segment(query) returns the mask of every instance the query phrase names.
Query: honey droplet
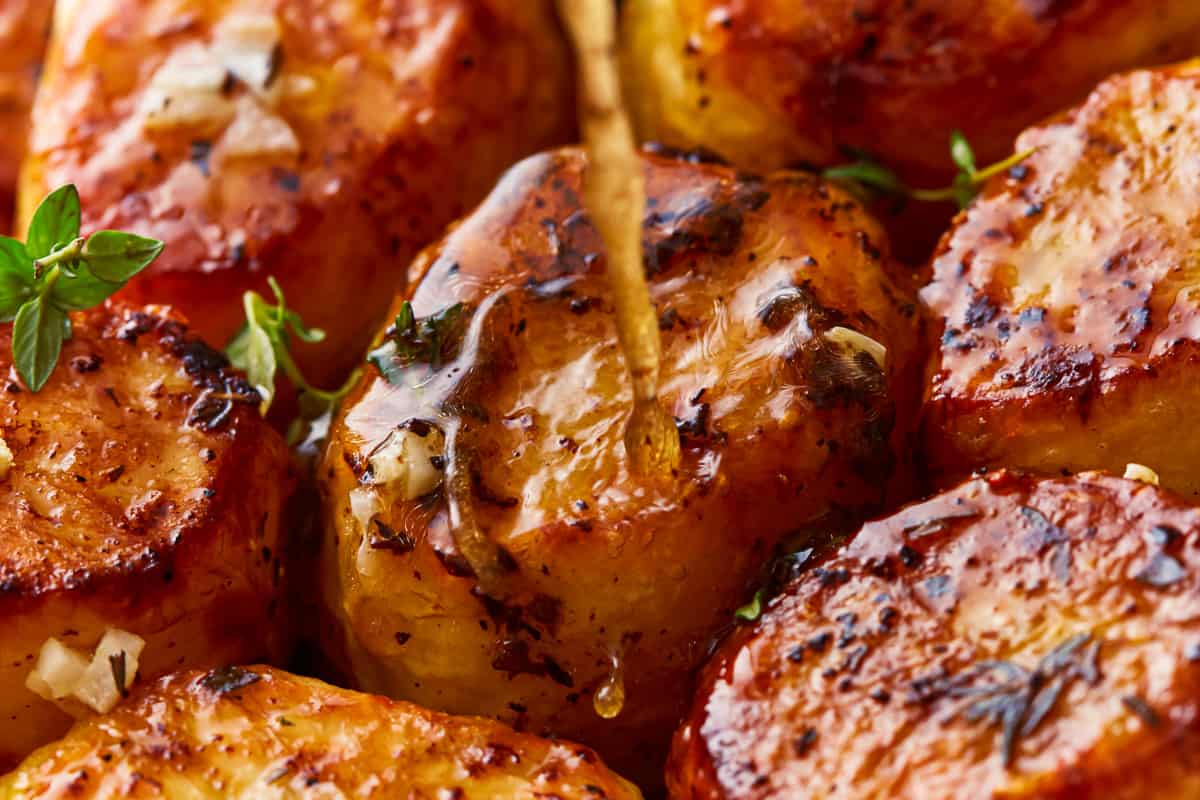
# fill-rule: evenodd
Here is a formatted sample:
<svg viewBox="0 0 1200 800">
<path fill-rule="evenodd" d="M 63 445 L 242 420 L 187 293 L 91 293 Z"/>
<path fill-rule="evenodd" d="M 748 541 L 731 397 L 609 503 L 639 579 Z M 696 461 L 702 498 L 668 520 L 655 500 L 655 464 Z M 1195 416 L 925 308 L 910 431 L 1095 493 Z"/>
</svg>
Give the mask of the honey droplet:
<svg viewBox="0 0 1200 800">
<path fill-rule="evenodd" d="M 619 656 L 612 655 L 612 670 L 609 676 L 593 695 L 593 707 L 596 713 L 603 719 L 612 719 L 619 715 L 623 709 L 625 702 L 625 691 L 623 679 L 623 666 Z"/>
</svg>

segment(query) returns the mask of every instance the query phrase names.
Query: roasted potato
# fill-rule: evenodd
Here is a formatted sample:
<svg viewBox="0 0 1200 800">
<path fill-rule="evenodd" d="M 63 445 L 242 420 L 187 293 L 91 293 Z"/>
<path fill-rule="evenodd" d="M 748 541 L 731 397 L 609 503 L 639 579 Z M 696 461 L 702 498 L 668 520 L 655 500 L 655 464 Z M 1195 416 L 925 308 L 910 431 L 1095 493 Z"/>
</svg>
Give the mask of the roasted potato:
<svg viewBox="0 0 1200 800">
<path fill-rule="evenodd" d="M 1200 4 L 1192 0 L 914 0 L 625 0 L 624 18 L 628 92 L 641 136 L 679 147 L 704 146 L 744 168 L 763 170 L 799 163 L 821 166 L 855 160 L 854 150 L 865 150 L 898 172 L 911 186 L 932 187 L 947 184 L 956 169 L 947 152 L 951 131 L 965 131 L 981 167 L 1005 156 L 1020 130 L 1079 100 L 1111 72 L 1189 57 L 1200 51 Z M 912 264 L 925 262 L 953 213 L 954 205 L 888 202 L 875 205 L 900 256 Z"/>
<path fill-rule="evenodd" d="M 68 729 L 72 717 L 25 686 L 31 672 L 41 668 L 43 645 L 51 638 L 89 655 L 109 628 L 129 632 L 145 640 L 137 673 L 148 678 L 176 668 L 281 657 L 287 642 L 286 608 L 281 607 L 282 510 L 292 482 L 284 441 L 258 416 L 255 391 L 167 311 L 110 305 L 74 316 L 74 331 L 48 384 L 36 394 L 20 388 L 11 364 L 11 324 L 0 327 L 0 372 L 8 376 L 0 401 L 0 643 L 0 761 L 8 765 Z"/>
<path fill-rule="evenodd" d="M 705 669 L 691 714 L 676 738 L 668 778 L 673 798 L 1072 798 L 1138 799 L 1200 796 L 1200 511 L 1168 491 L 1092 472 L 1073 478 L 1042 479 L 999 471 L 867 525 L 839 555 L 811 568 L 752 625 L 738 632 Z"/>
<path fill-rule="evenodd" d="M 1190 414 L 1200 376 L 1200 289 L 1193 243 L 1200 234 L 1200 217 L 1190 206 L 1200 174 L 1200 61 L 1154 71 L 1140 71 L 1106 80 L 1080 107 L 1021 135 L 1016 147 L 1037 149 L 1027 161 L 994 180 L 943 240 L 933 266 L 934 280 L 921 294 L 939 323 L 940 344 L 930 367 L 923 435 L 925 455 L 935 479 L 945 482 L 981 466 L 1015 466 L 1054 472 L 1101 468 L 1120 473 L 1130 461 L 1155 469 L 1166 487 L 1195 496 L 1200 493 L 1200 436 L 1178 426 Z"/>
<path fill-rule="evenodd" d="M 607 770 L 588 748 L 519 734 L 492 720 L 452 717 L 383 698 L 353 692 L 263 666 L 185 672 L 169 676 L 143 688 L 107 716 L 81 723 L 63 740 L 39 750 L 0 782 L 0 795 L 6 798 L 111 797 L 231 798 L 354 797 L 521 799 L 640 800 L 638 789 Z"/>
<path fill-rule="evenodd" d="M 25 151 L 31 108 L 49 28 L 53 4 L 50 0 L 0 0 L 0 130 L 3 134 L 0 138 L 0 231 L 7 230 L 12 221 L 18 170 Z"/>
<path fill-rule="evenodd" d="M 337 621 L 325 640 L 363 688 L 445 710 L 499 717 L 519 728 L 582 740 L 634 779 L 660 780 L 667 739 L 686 703 L 686 679 L 715 633 L 730 621 L 778 542 L 792 532 L 828 531 L 840 520 L 880 508 L 911 426 L 917 322 L 913 302 L 888 279 L 886 239 L 850 197 L 806 174 L 782 173 L 758 180 L 720 166 L 650 155 L 643 160 L 649 201 L 644 227 L 647 275 L 660 320 L 663 353 L 660 401 L 676 419 L 683 443 L 682 464 L 670 477 L 629 473 L 622 438 L 631 400 L 599 239 L 579 201 L 586 157 L 571 148 L 534 157 L 513 168 L 483 205 L 414 263 L 412 307 L 400 304 L 371 369 L 335 419 L 320 475 L 328 522 L 323 540 L 326 599 Z M 492 586 L 479 577 L 484 570 L 503 573 Z"/>
<path fill-rule="evenodd" d="M 306 322 L 328 332 L 325 342 L 296 351 L 310 381 L 331 387 L 360 358 L 415 252 L 483 196 L 503 169 L 531 151 L 569 139 L 573 129 L 570 62 L 548 0 L 98 0 L 60 0 L 46 73 L 34 113 L 31 154 L 25 166 L 19 199 L 24 221 L 47 190 L 67 181 L 77 183 L 85 204 L 84 228 L 125 228 L 166 241 L 165 254 L 122 295 L 133 301 L 175 304 L 206 340 L 223 346 L 244 320 L 240 299 L 245 289 L 265 290 L 267 276 L 274 275 Z"/>
<path fill-rule="evenodd" d="M 1067 3 L 994 0 L 978 3 L 943 0 L 628 0 L 624 4 L 625 50 L 631 101 L 643 135 L 680 147 L 706 146 L 746 168 L 769 169 L 798 162 L 826 164 L 844 160 L 847 148 L 865 149 L 911 178 L 945 177 L 954 171 L 946 152 L 950 133 L 958 128 L 968 136 L 982 162 L 1002 158 L 1021 129 L 1083 97 L 1097 82 L 1115 71 L 1188 57 L 1200 48 L 1200 6 L 1191 0 L 1082 0 Z"/>
</svg>

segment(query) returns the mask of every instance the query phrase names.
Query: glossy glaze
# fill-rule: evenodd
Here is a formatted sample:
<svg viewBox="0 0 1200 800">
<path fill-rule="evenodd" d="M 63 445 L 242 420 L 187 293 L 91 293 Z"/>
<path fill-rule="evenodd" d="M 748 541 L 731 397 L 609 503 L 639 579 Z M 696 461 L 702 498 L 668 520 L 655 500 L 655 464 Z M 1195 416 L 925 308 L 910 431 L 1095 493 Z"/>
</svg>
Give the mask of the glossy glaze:
<svg viewBox="0 0 1200 800">
<path fill-rule="evenodd" d="M 155 0 L 63 0 L 35 113 L 32 148 L 20 194 L 25 218 L 48 188 L 69 180 L 78 183 L 84 203 L 84 226 L 134 230 L 166 241 L 164 256 L 124 292 L 128 300 L 176 304 L 207 340 L 222 346 L 242 323 L 241 293 L 249 287 L 264 292 L 266 276 L 275 275 L 304 319 L 330 333 L 325 342 L 296 352 L 311 379 L 330 386 L 358 361 L 414 253 L 483 196 L 502 169 L 533 150 L 569 139 L 573 126 L 569 62 L 547 0 L 421 0 L 412 3 L 395 0 Z M 144 108 L 155 76 L 167 59 L 221 40 L 221 32 L 247 16 L 272 18 L 281 31 L 266 90 L 253 92 L 244 81 L 228 81 L 222 96 L 233 104 L 228 121 L 147 131 Z M 289 126 L 299 151 L 231 156 L 233 130 L 264 114 Z"/>
<path fill-rule="evenodd" d="M 597 238 L 578 202 L 584 157 L 565 149 L 530 159 L 512 169 L 480 209 L 416 262 L 413 304 L 421 317 L 461 301 L 471 308 L 458 359 L 436 370 L 415 366 L 394 386 L 372 370 L 336 421 L 321 475 L 328 519 L 324 538 L 327 600 L 342 626 L 326 640 L 363 687 L 455 712 L 495 715 L 533 731 L 547 730 L 588 743 L 632 777 L 657 781 L 666 739 L 684 704 L 687 674 L 703 658 L 709 639 L 743 601 L 776 543 L 789 532 L 830 526 L 880 506 L 909 430 L 916 321 L 911 303 L 886 278 L 886 245 L 878 228 L 848 197 L 801 174 L 741 179 L 727 168 L 654 157 L 644 159 L 650 201 L 645 228 L 651 289 L 660 317 L 664 364 L 659 394 L 683 431 L 684 457 L 678 473 L 664 482 L 628 474 L 622 439 L 630 398 Z M 426 498 L 402 503 L 372 483 L 369 458 L 413 418 L 428 421 L 445 436 L 446 476 L 440 489 Z M 487 547 L 503 549 L 516 567 L 483 598 L 457 546 L 468 525 L 478 528 Z M 886 369 L 822 338 L 836 324 L 856 329 L 887 345 Z M 594 695 L 618 672 L 627 699 L 615 720 L 601 719 L 593 708 Z M 380 539 L 380 524 L 411 539 L 411 547 Z"/>
<path fill-rule="evenodd" d="M 564 742 L 552 742 L 521 734 L 490 720 L 450 717 L 410 705 L 342 689 L 263 666 L 178 673 L 144 688 L 111 714 L 75 728 L 65 740 L 38 751 L 0 783 L 0 796 L 7 798 L 153 797 L 262 799 L 292 797 L 449 798 L 468 800 L 561 798 L 565 800 L 641 800 L 638 790 L 606 769 L 591 750 Z"/>
<path fill-rule="evenodd" d="M 926 391 L 925 446 L 935 478 L 946 479 L 984 465 L 1013 465 L 1045 470 L 1103 468 L 1120 473 L 1129 461 L 1156 469 L 1166 486 L 1194 495 L 1200 492 L 1200 441 L 1182 421 L 1192 405 L 1200 369 L 1200 300 L 1193 244 L 1200 230 L 1190 199 L 1200 181 L 1195 165 L 1200 152 L 1200 62 L 1116 77 L 1099 86 L 1082 106 L 1022 135 L 1016 146 L 1038 151 L 1018 169 L 996 179 L 946 236 L 933 263 L 934 280 L 921 294 L 939 323 L 940 342 Z"/>
<path fill-rule="evenodd" d="M 0 328 L 0 374 L 8 375 L 0 399 L 0 432 L 14 459 L 0 483 L 0 663 L 0 760 L 8 764 L 67 729 L 71 718 L 24 687 L 43 642 L 51 636 L 89 654 L 108 626 L 132 631 L 149 642 L 141 658 L 142 675 L 153 676 L 182 665 L 201 666 L 282 656 L 287 632 L 285 609 L 280 607 L 284 501 L 293 483 L 285 443 L 257 414 L 256 397 L 244 380 L 224 367 L 224 359 L 189 334 L 179 321 L 159 309 L 140 311 L 114 305 L 76 316 L 73 336 L 48 384 L 36 395 L 20 388 L 11 367 L 11 325 Z"/>
<path fill-rule="evenodd" d="M 705 669 L 691 717 L 677 735 L 668 776 L 672 798 L 1111 798 L 1194 797 L 1200 787 L 1200 513 L 1176 496 L 1146 484 L 1090 473 L 1067 479 L 1039 479 L 1001 472 L 968 483 L 867 526 L 834 558 L 813 567 L 767 609 L 759 623 L 737 632 Z M 1011 715 L 1013 735 L 1006 762 L 1003 715 Z M 997 720 L 978 704 L 996 700 Z"/>
</svg>

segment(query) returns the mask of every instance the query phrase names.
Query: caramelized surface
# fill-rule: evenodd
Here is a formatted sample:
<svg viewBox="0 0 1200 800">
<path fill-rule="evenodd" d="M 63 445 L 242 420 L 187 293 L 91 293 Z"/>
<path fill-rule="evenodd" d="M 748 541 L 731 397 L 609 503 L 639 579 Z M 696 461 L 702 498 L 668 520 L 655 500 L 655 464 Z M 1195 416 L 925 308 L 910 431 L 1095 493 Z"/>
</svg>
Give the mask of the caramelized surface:
<svg viewBox="0 0 1200 800">
<path fill-rule="evenodd" d="M 979 166 L 1004 158 L 1020 130 L 1080 99 L 1100 81 L 1115 71 L 1190 57 L 1200 49 L 1200 4 L 1190 0 L 688 0 L 627 0 L 624 6 L 626 76 L 640 135 L 675 146 L 709 148 L 741 167 L 762 170 L 805 163 L 821 166 L 855 160 L 854 150 L 864 150 L 899 172 L 911 186 L 947 186 L 955 170 L 947 150 L 951 131 L 962 130 L 973 144 Z M 898 203 L 888 199 L 872 208 L 886 224 L 896 254 L 908 263 L 924 263 L 953 214 L 953 204 Z"/>
<path fill-rule="evenodd" d="M 525 736 L 490 720 L 452 717 L 370 695 L 360 694 L 262 666 L 178 673 L 145 687 L 107 716 L 77 726 L 64 740 L 38 751 L 0 783 L 0 795 L 9 798 L 148 797 L 197 798 L 382 797 L 534 800 L 538 798 L 639 800 L 638 790 L 607 770 L 587 748 Z"/>
<path fill-rule="evenodd" d="M 667 737 L 684 706 L 688 673 L 703 659 L 708 642 L 746 599 L 777 542 L 793 531 L 827 531 L 882 504 L 910 427 L 917 322 L 912 304 L 888 279 L 886 245 L 879 229 L 849 197 L 804 175 L 781 173 L 759 181 L 717 166 L 647 156 L 644 163 L 650 201 L 644 228 L 651 293 L 659 314 L 664 358 L 659 398 L 679 422 L 684 450 L 680 471 L 664 482 L 628 473 L 622 437 L 631 401 L 598 238 L 579 203 L 584 157 L 572 149 L 527 159 L 510 172 L 480 209 L 417 261 L 412 301 L 419 318 L 463 302 L 467 319 L 458 352 L 438 369 L 414 364 L 392 385 L 373 368 L 336 420 L 321 475 L 328 519 L 325 541 L 326 596 L 342 627 L 329 640 L 364 688 L 457 712 L 494 715 L 535 732 L 545 730 L 589 743 L 633 777 L 657 780 Z M 377 481 L 373 459 L 394 437 L 411 435 L 435 444 L 446 438 L 442 486 L 427 496 L 405 502 Z M 458 545 L 472 519 L 508 572 L 498 590 L 480 590 Z M 855 330 L 888 347 L 883 369 L 868 354 L 824 338 L 837 326 Z M 600 704 L 620 715 L 605 721 L 592 707 L 604 686 Z M 612 703 L 614 684 L 623 685 L 625 703 Z"/>
<path fill-rule="evenodd" d="M 53 5 L 52 0 L 0 0 L 0 130 L 3 134 L 0 138 L 0 230 L 7 231 L 12 221 L 19 164 L 24 156 L 31 109 L 49 29 Z"/>
<path fill-rule="evenodd" d="M 1103 83 L 1082 106 L 1022 135 L 1016 147 L 1038 149 L 1026 163 L 994 181 L 943 240 L 924 299 L 940 322 L 941 346 L 930 368 L 925 425 L 926 454 L 936 478 L 947 479 L 983 465 L 1012 465 L 1051 471 L 1104 468 L 1119 474 L 1130 461 L 1156 469 L 1165 486 L 1194 495 L 1200 492 L 1200 437 L 1180 421 L 1190 414 L 1196 397 L 1200 302 L 1194 243 L 1200 231 L 1193 204 L 1200 153 L 1200 61 L 1173 67 L 1119 76 Z"/>
<path fill-rule="evenodd" d="M 705 670 L 691 716 L 677 735 L 668 778 L 674 798 L 1144 798 L 1197 796 L 1200 786 L 1200 512 L 1154 486 L 1090 473 L 1071 479 L 1042 480 L 1000 472 L 968 483 L 865 527 L 838 556 L 808 570 L 786 594 L 772 602 L 759 623 L 738 632 Z"/>
<path fill-rule="evenodd" d="M 191 336 L 179 321 L 162 310 L 107 306 L 74 317 L 74 332 L 50 381 L 37 395 L 20 389 L 11 366 L 11 325 L 0 327 L 0 373 L 9 376 L 0 398 L 0 433 L 13 455 L 13 465 L 0 482 L 0 717 L 0 761 L 10 762 L 66 730 L 71 718 L 23 686 L 44 641 L 52 637 L 89 654 L 108 626 L 129 631 L 147 639 L 140 674 L 150 677 L 176 667 L 281 657 L 287 628 L 279 603 L 283 505 L 293 483 L 284 442 L 257 415 L 257 396 L 241 377 L 226 368 L 224 359 Z"/>
<path fill-rule="evenodd" d="M 569 62 L 547 0 L 294 0 L 62 0 L 34 125 L 31 156 L 26 165 L 20 200 L 24 218 L 48 189 L 69 180 L 78 184 L 83 200 L 85 230 L 102 227 L 132 230 L 167 242 L 163 256 L 123 293 L 131 301 L 170 303 L 182 309 L 205 339 L 223 346 L 244 320 L 240 300 L 245 288 L 266 291 L 265 277 L 274 274 L 305 321 L 330 333 L 325 342 L 297 350 L 310 379 L 329 386 L 356 362 L 403 278 L 403 268 L 420 248 L 483 196 L 501 170 L 531 151 L 569 138 L 573 125 Z M 144 126 L 153 82 L 166 61 L 224 40 L 222 32 L 265 16 L 282 29 L 264 91 L 231 77 L 217 99 L 229 102 L 228 119 L 162 129 Z M 234 142 L 268 140 L 281 122 L 292 132 L 299 150 L 245 153 Z M 199 81 L 206 72 L 191 68 L 187 80 Z M 249 127 L 260 133 L 237 139 Z M 173 97 L 177 110 L 187 94 Z"/>
<path fill-rule="evenodd" d="M 1072 2 L 909 0 L 631 0 L 625 4 L 626 56 L 643 134 L 677 146 L 706 146 L 744 166 L 767 169 L 798 162 L 822 164 L 845 160 L 847 147 L 865 149 L 915 179 L 954 172 L 946 152 L 951 131 L 961 129 L 974 145 L 981 164 L 1007 155 L 1014 137 L 1025 127 L 1079 99 L 1113 71 L 1190 56 L 1200 44 L 1200 6 L 1189 0 L 1076 0 Z"/>
</svg>

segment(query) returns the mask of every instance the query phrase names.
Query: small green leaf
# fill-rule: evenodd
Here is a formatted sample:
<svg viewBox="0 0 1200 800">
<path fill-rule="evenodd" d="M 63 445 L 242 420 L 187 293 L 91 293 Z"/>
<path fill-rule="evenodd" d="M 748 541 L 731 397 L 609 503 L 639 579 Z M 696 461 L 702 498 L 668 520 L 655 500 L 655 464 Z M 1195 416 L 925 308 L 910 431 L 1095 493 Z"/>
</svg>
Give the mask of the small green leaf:
<svg viewBox="0 0 1200 800">
<path fill-rule="evenodd" d="M 163 250 L 164 243 L 158 240 L 123 232 L 106 230 L 94 233 L 86 240 L 80 256 L 97 278 L 112 283 L 122 283 L 130 279 L 156 259 Z"/>
<path fill-rule="evenodd" d="M 975 157 L 968 141 L 961 131 L 956 130 L 951 133 L 950 140 L 950 149 L 952 160 L 958 168 L 969 176 L 973 176 L 977 172 Z"/>
<path fill-rule="evenodd" d="M 832 167 L 824 170 L 823 175 L 827 180 L 842 182 L 852 182 L 887 193 L 897 194 L 906 192 L 906 187 L 896 174 L 887 168 L 875 162 L 867 160 L 861 160 L 854 163 Z"/>
<path fill-rule="evenodd" d="M 62 312 L 51 306 L 40 297 L 24 304 L 16 315 L 13 332 L 13 349 L 15 365 L 22 379 L 31 391 L 37 392 L 44 386 L 54 369 L 61 351 L 64 335 L 64 323 L 69 327 L 69 321 Z"/>
<path fill-rule="evenodd" d="M 51 304 L 63 311 L 79 311 L 95 307 L 123 287 L 124 283 L 113 283 L 102 280 L 91 273 L 88 267 L 82 266 L 73 277 L 62 277 L 53 285 L 47 297 Z"/>
<path fill-rule="evenodd" d="M 35 296 L 36 293 L 31 284 L 20 275 L 12 271 L 0 269 L 0 322 L 11 322 L 22 305 Z"/>
<path fill-rule="evenodd" d="M 55 190 L 40 203 L 32 218 L 27 236 L 26 248 L 30 257 L 34 259 L 44 258 L 52 253 L 55 247 L 67 244 L 79 236 L 81 221 L 81 213 L 79 195 L 74 185 L 68 184 Z"/>
<path fill-rule="evenodd" d="M 755 594 L 751 601 L 745 605 L 735 610 L 734 615 L 736 619 L 745 622 L 752 622 L 757 620 L 761 616 L 764 597 L 763 590 L 759 589 Z"/>
<path fill-rule="evenodd" d="M 12 271 L 24 277 L 31 286 L 34 279 L 33 259 L 29 255 L 25 245 L 18 240 L 5 236 L 0 236 L 0 271 Z"/>
<path fill-rule="evenodd" d="M 232 364 L 245 372 L 250 383 L 255 386 L 262 398 L 260 411 L 265 415 L 273 399 L 277 364 L 274 347 L 271 338 L 265 329 L 257 324 L 248 324 L 230 346 L 227 352 Z"/>
<path fill-rule="evenodd" d="M 404 301 L 399 312 L 394 320 L 394 327 L 397 333 L 404 333 L 412 331 L 415 326 L 415 313 L 412 304 L 408 301 Z"/>
</svg>

